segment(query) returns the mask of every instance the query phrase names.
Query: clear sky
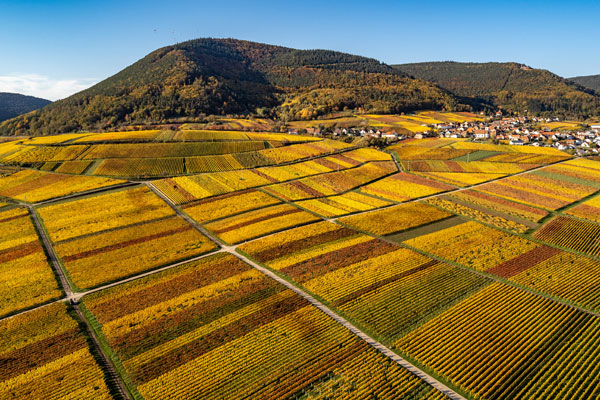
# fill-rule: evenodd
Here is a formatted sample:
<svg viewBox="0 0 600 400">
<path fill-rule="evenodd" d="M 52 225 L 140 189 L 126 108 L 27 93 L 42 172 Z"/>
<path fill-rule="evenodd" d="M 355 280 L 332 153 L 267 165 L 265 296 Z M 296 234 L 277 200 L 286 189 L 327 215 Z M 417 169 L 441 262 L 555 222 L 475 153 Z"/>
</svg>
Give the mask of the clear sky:
<svg viewBox="0 0 600 400">
<path fill-rule="evenodd" d="M 199 37 L 230 37 L 305 49 L 323 48 L 347 52 L 375 58 L 387 63 L 451 60 L 460 61 L 514 61 L 549 70 L 565 77 L 580 75 L 600 74 L 600 0 L 473 1 L 461 0 L 381 1 L 329 0 L 279 1 L 244 1 L 216 0 L 210 1 L 166 0 L 113 1 L 61 0 L 0 0 L 0 90 L 35 95 L 54 100 L 65 97 L 112 75 L 159 47 Z"/>
</svg>

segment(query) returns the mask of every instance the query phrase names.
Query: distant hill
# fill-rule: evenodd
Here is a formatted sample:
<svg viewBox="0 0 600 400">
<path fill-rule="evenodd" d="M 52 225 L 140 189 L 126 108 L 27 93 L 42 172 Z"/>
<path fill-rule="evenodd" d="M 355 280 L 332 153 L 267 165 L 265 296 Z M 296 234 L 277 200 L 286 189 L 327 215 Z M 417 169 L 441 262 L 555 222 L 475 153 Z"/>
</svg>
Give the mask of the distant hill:
<svg viewBox="0 0 600 400">
<path fill-rule="evenodd" d="M 31 96 L 13 93 L 0 92 L 0 122 L 41 108 L 51 103 L 51 101 Z"/>
<path fill-rule="evenodd" d="M 86 90 L 52 104 L 28 116 L 15 118 L 0 125 L 0 135 L 15 134 L 48 134 L 87 129 L 109 129 L 122 124 L 158 123 L 197 119 L 207 115 L 256 115 L 273 117 L 279 120 L 308 119 L 333 112 L 346 110 L 377 113 L 397 113 L 424 109 L 447 110 L 469 110 L 469 106 L 462 104 L 454 95 L 432 83 L 410 77 L 398 70 L 373 59 L 327 50 L 301 50 L 231 39 L 197 39 L 157 50 L 113 76 Z"/>
<path fill-rule="evenodd" d="M 488 104 L 502 107 L 508 110 L 522 112 L 526 110 L 538 114 L 554 114 L 574 118 L 586 118 L 600 115 L 600 95 L 589 89 L 545 70 L 535 69 L 516 63 L 470 63 L 448 62 L 428 62 L 422 63 L 395 65 L 397 69 L 409 75 L 430 81 L 460 96 L 471 97 Z"/>
<path fill-rule="evenodd" d="M 582 76 L 570 78 L 569 79 L 589 89 L 595 90 L 596 91 L 600 93 L 600 74 L 598 75 Z"/>
</svg>

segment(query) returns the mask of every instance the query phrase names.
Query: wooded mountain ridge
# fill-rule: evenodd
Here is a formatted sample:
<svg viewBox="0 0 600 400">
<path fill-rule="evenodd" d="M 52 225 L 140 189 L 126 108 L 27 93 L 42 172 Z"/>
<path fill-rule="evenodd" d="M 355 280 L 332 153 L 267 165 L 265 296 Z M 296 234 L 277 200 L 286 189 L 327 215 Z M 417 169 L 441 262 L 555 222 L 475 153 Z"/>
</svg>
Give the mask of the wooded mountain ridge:
<svg viewBox="0 0 600 400">
<path fill-rule="evenodd" d="M 592 90 L 544 70 L 533 69 L 516 63 L 487 63 L 483 64 L 446 62 L 408 64 L 391 66 L 374 59 L 328 50 L 301 50 L 241 40 L 208 38 L 193 40 L 159 49 L 111 77 L 83 91 L 33 112 L 0 123 L 0 135 L 44 135 L 74 131 L 115 129 L 119 126 L 203 121 L 209 115 L 255 116 L 272 118 L 282 124 L 292 120 L 309 120 L 342 112 L 392 114 L 422 110 L 465 111 L 493 110 L 499 107 L 511 111 L 575 118 L 584 118 L 600 115 L 600 95 Z"/>
<path fill-rule="evenodd" d="M 594 91 L 568 79 L 563 78 L 546 70 L 532 68 L 518 63 L 464 63 L 447 61 L 449 62 L 429 62 L 397 65 L 393 66 L 406 74 L 432 82 L 459 96 L 469 97 L 493 107 L 501 107 L 509 111 L 528 112 L 536 115 L 557 116 L 575 119 L 585 119 L 600 115 L 600 95 Z"/>
</svg>

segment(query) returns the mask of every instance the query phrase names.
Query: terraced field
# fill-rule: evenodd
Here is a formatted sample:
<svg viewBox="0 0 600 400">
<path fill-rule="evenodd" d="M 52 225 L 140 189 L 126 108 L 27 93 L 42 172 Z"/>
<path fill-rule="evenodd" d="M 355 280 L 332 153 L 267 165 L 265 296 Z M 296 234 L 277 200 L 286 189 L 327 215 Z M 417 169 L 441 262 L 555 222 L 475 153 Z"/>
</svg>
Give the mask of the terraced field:
<svg viewBox="0 0 600 400">
<path fill-rule="evenodd" d="M 191 124 L 183 129 L 73 134 L 0 144 L 0 399 L 473 399 L 578 399 L 599 397 L 600 233 L 596 209 L 600 188 L 600 163 L 539 146 L 510 147 L 455 139 L 406 140 L 383 151 L 314 137 L 258 132 L 195 130 Z M 444 115 L 423 114 L 408 117 L 362 116 L 386 124 L 421 125 Z M 249 127 L 263 123 L 222 119 L 224 123 Z"/>
</svg>

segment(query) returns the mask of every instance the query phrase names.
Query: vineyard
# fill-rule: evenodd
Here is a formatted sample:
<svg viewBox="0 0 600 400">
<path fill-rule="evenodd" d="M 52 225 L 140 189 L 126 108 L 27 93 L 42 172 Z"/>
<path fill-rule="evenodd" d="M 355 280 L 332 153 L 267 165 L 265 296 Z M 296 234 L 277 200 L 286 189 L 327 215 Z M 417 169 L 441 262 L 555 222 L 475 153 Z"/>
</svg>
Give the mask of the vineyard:
<svg viewBox="0 0 600 400">
<path fill-rule="evenodd" d="M 292 205 L 285 204 L 271 206 L 237 215 L 232 217 L 226 218 L 206 224 L 207 229 L 224 241 L 231 244 L 235 244 L 267 234 L 288 228 L 313 222 L 318 220 L 318 217 Z"/>
<path fill-rule="evenodd" d="M 32 202 L 37 202 L 73 194 L 116 185 L 124 183 L 124 181 L 105 178 L 56 174 L 47 173 L 33 170 L 22 170 L 4 177 L 0 177 L 0 196 L 10 197 L 14 199 Z"/>
<path fill-rule="evenodd" d="M 323 174 L 286 183 L 278 184 L 269 186 L 265 190 L 272 194 L 285 200 L 301 200 L 319 197 L 334 195 L 354 189 L 367 183 L 381 178 L 397 171 L 393 162 L 378 162 L 376 163 L 369 163 L 358 167 L 337 172 L 332 172 L 328 174 Z"/>
<path fill-rule="evenodd" d="M 245 130 L 269 125 L 267 121 L 218 117 L 223 130 L 200 130 L 193 122 L 176 128 L 136 131 L 73 134 L 0 142 L 0 399 L 412 399 L 427 400 L 578 399 L 599 397 L 600 325 L 600 163 L 540 146 L 509 146 L 455 139 L 408 139 L 382 149 L 317 137 Z M 467 113 L 425 113 L 403 116 L 366 115 L 353 117 L 413 130 L 435 121 L 471 118 Z"/>
<path fill-rule="evenodd" d="M 594 256 L 600 256 L 600 225 L 592 222 L 561 216 L 557 216 L 550 221 L 534 234 L 534 238 L 572 250 Z"/>
<path fill-rule="evenodd" d="M 481 271 L 497 265 L 533 248 L 538 244 L 534 242 L 515 235 L 511 235 L 499 230 L 491 228 L 476 222 L 466 222 L 456 226 L 407 240 L 405 244 L 411 247 L 424 251 L 453 262 Z M 452 246 L 443 245 L 452 242 Z"/>
<path fill-rule="evenodd" d="M 3 367 L 0 376 L 0 396 L 5 399 L 23 399 L 40 400 L 66 398 L 93 399 L 107 400 L 113 398 L 105 381 L 104 374 L 94 357 L 78 324 L 65 304 L 58 303 L 5 320 L 0 321 L 0 359 Z"/>
<path fill-rule="evenodd" d="M 218 255 L 121 286 L 89 297 L 84 304 L 97 321 L 107 341 L 118 355 L 136 391 L 146 398 L 277 398 L 344 393 L 353 398 L 376 396 L 415 399 L 429 395 L 440 396 L 413 376 L 335 323 L 296 294 L 271 280 L 233 256 Z"/>
<path fill-rule="evenodd" d="M 0 281 L 3 289 L 0 293 L 0 316 L 4 316 L 19 310 L 29 308 L 61 297 L 61 293 L 51 268 L 47 261 L 43 249 L 28 211 L 22 208 L 16 208 L 11 210 L 0 212 Z"/>
<path fill-rule="evenodd" d="M 358 230 L 367 232 L 376 235 L 386 235 L 402 231 L 453 216 L 452 214 L 431 206 L 421 203 L 409 203 L 348 217 L 341 218 L 340 222 Z"/>
<path fill-rule="evenodd" d="M 576 206 L 565 211 L 566 214 L 572 215 L 581 218 L 587 219 L 596 222 L 600 222 L 600 197 L 594 197 L 594 198 L 577 205 Z"/>
<path fill-rule="evenodd" d="M 357 192 L 348 192 L 344 194 L 295 202 L 295 204 L 310 211 L 325 217 L 336 217 L 356 212 L 365 211 L 387 206 L 393 204 L 391 202 L 362 194 Z"/>
<path fill-rule="evenodd" d="M 407 173 L 401 172 L 360 188 L 361 192 L 371 195 L 394 201 L 401 202 L 431 195 L 455 189 L 455 187 L 447 184 L 441 183 L 414 175 Z"/>
</svg>

